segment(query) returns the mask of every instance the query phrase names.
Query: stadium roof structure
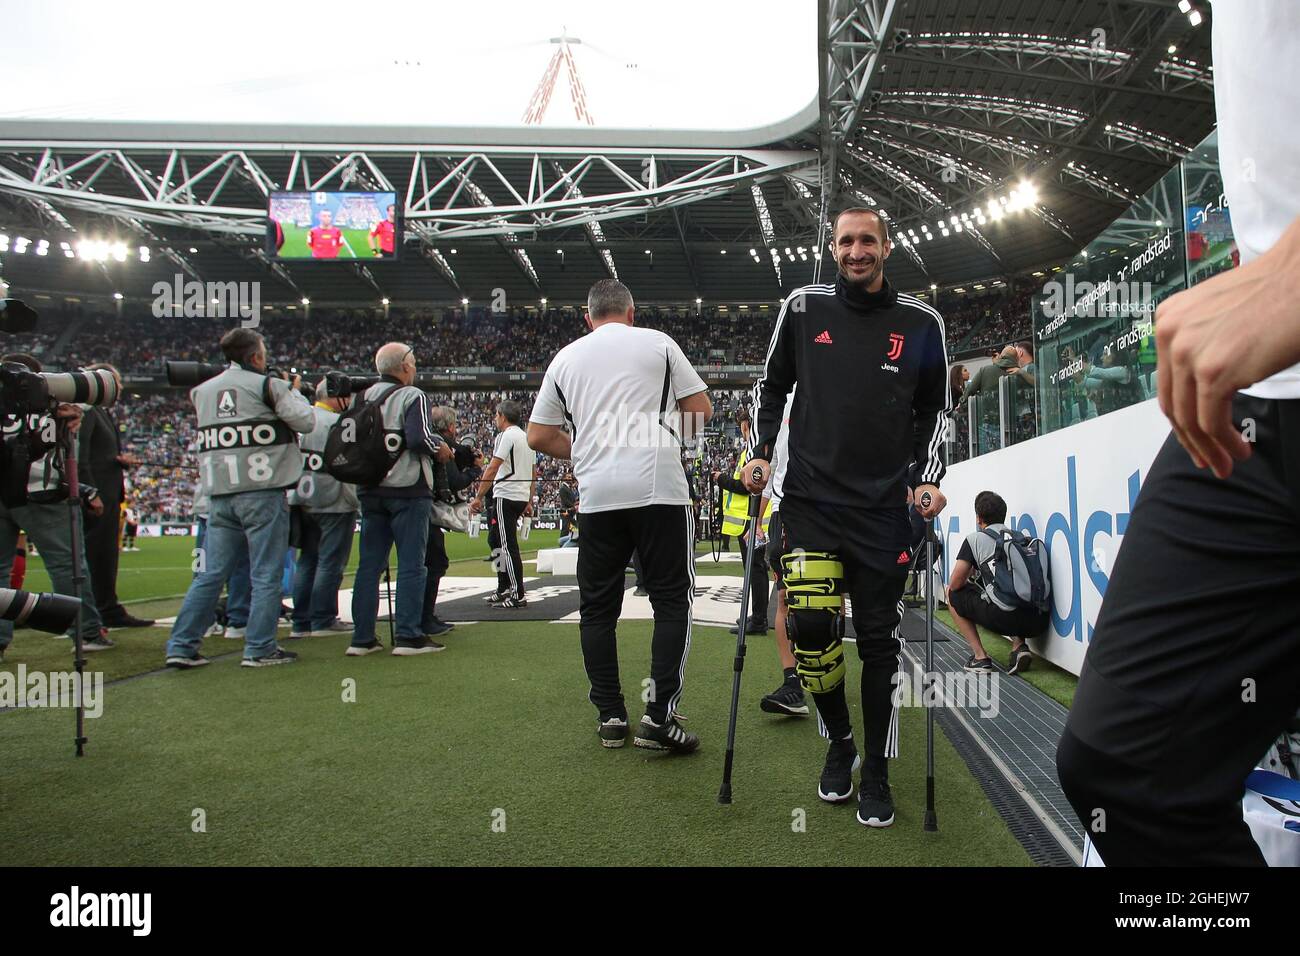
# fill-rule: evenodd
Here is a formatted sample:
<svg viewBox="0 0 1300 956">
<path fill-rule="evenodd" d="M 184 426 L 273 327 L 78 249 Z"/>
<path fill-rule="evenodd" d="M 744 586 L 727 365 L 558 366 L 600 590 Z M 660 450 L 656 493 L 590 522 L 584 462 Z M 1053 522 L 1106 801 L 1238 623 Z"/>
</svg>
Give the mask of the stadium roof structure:
<svg viewBox="0 0 1300 956">
<path fill-rule="evenodd" d="M 1075 255 L 1215 126 L 1207 2 L 1186 0 L 819 0 L 819 101 L 778 127 L 711 138 L 525 128 L 506 146 L 472 141 L 473 130 L 433 131 L 427 143 L 354 141 L 345 135 L 289 143 L 249 138 L 180 141 L 92 130 L 46 137 L 34 123 L 0 123 L 0 229 L 49 241 L 48 254 L 5 255 L 5 275 L 18 288 L 148 297 L 153 283 L 178 273 L 209 281 L 263 281 L 262 301 L 357 305 L 488 302 L 499 288 L 510 304 L 577 304 L 595 278 L 617 274 L 644 302 L 771 302 L 834 267 L 826 250 L 828 211 L 852 203 L 883 209 L 897 240 L 888 273 L 904 289 L 921 290 L 1018 275 Z M 403 197 L 407 242 L 400 262 L 283 264 L 268 260 L 263 243 L 268 192 L 287 189 L 392 189 Z M 74 250 L 84 238 L 118 243 L 127 261 L 83 261 Z"/>
</svg>

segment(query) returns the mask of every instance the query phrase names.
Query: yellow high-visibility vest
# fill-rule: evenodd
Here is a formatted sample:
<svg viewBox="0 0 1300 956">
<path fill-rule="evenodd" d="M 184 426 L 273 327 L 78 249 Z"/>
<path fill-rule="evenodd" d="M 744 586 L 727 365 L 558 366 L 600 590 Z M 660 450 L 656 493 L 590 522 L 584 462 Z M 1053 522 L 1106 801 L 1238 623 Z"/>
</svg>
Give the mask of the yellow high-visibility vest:
<svg viewBox="0 0 1300 956">
<path fill-rule="evenodd" d="M 749 495 L 723 490 L 723 512 L 722 535 L 737 537 L 744 533 L 748 521 Z M 743 469 L 750 456 L 748 451 L 744 451 L 741 455 L 732 476 L 735 480 L 741 480 Z M 769 515 L 764 515 L 762 522 L 763 532 L 767 531 Z"/>
</svg>

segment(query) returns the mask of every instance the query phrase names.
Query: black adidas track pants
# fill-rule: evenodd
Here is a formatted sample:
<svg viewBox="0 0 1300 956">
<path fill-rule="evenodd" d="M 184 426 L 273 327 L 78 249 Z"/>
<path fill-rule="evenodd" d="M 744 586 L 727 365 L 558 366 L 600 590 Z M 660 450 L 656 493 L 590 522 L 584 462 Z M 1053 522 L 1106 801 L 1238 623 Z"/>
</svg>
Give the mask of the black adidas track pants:
<svg viewBox="0 0 1300 956">
<path fill-rule="evenodd" d="M 1300 400 L 1272 401 L 1238 395 L 1232 409 L 1238 427 L 1254 433 L 1253 455 L 1224 480 L 1197 468 L 1172 434 L 1158 454 L 1135 505 L 1110 579 L 1057 756 L 1058 772 L 1066 794 L 1107 865 L 1263 865 L 1263 859 L 1242 818 L 1243 781 L 1300 706 L 1300 432 Z"/>
</svg>

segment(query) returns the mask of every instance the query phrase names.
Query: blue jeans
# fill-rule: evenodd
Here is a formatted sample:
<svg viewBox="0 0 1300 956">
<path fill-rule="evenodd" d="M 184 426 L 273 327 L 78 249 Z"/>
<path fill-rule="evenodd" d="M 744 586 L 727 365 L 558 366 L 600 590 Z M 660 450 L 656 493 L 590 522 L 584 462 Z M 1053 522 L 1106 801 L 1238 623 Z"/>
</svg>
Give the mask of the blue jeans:
<svg viewBox="0 0 1300 956">
<path fill-rule="evenodd" d="M 30 540 L 37 546 L 51 580 L 53 592 L 71 596 L 73 592 L 73 560 L 68 502 L 39 504 L 31 503 L 10 510 L 0 503 L 0 582 L 8 586 L 19 530 L 26 531 Z M 101 623 L 85 559 L 83 535 L 81 553 L 76 559 L 81 562 L 83 576 L 81 630 L 83 641 L 99 638 Z M 0 651 L 12 642 L 14 629 L 11 621 L 0 621 Z M 76 521 L 82 521 L 79 508 Z"/>
<path fill-rule="evenodd" d="M 359 563 L 354 582 L 352 609 L 354 646 L 368 645 L 373 641 L 379 606 L 379 578 L 394 543 L 397 547 L 397 590 L 395 614 L 396 641 L 407 643 L 419 642 L 423 636 L 421 621 L 427 572 L 425 557 L 430 526 L 431 498 L 395 498 L 364 496 L 361 500 L 362 513 Z"/>
<path fill-rule="evenodd" d="M 275 652 L 284 557 L 288 547 L 289 511 L 283 490 L 264 490 L 212 497 L 204 544 L 202 569 L 195 577 L 186 595 L 166 648 L 168 656 L 196 656 L 205 631 L 212 621 L 222 586 L 230 576 L 242 549 L 250 559 L 251 600 L 244 651 L 245 658 L 261 657 Z"/>
<path fill-rule="evenodd" d="M 250 566 L 246 542 L 238 551 L 226 583 L 227 597 L 226 614 L 228 626 L 240 628 L 246 627 L 248 621 L 251 599 Z M 205 545 L 207 525 L 207 516 L 200 516 L 198 520 L 198 532 L 196 538 L 196 550 L 203 551 Z"/>
<path fill-rule="evenodd" d="M 351 552 L 355 514 L 349 512 L 311 514 L 306 516 L 309 527 L 297 560 L 293 586 L 293 623 L 295 631 L 322 630 L 337 621 L 338 590 Z"/>
</svg>

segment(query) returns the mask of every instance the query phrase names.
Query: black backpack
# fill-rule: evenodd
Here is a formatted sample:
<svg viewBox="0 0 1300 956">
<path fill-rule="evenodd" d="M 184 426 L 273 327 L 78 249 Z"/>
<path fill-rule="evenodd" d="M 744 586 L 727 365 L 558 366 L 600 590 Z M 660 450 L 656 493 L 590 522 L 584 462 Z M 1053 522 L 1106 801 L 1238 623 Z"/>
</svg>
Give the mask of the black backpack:
<svg viewBox="0 0 1300 956">
<path fill-rule="evenodd" d="M 384 425 L 383 406 L 400 385 L 393 385 L 373 400 L 356 402 L 331 426 L 327 435 L 324 452 L 324 470 L 339 481 L 366 487 L 379 486 L 402 453 L 404 442 L 399 440 L 390 447 Z"/>
</svg>

